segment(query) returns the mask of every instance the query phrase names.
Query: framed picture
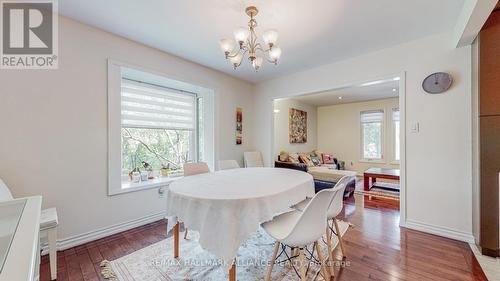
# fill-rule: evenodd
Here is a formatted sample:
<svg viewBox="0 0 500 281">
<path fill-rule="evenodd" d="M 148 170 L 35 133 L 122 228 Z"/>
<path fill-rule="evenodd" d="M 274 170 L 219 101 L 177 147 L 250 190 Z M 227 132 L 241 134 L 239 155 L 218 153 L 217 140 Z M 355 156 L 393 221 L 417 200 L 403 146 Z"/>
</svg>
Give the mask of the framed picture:
<svg viewBox="0 0 500 281">
<path fill-rule="evenodd" d="M 307 143 L 307 112 L 298 109 L 290 108 L 289 111 L 289 143 Z"/>
<path fill-rule="evenodd" d="M 241 145 L 242 143 L 242 108 L 238 107 L 236 109 L 236 143 L 237 145 Z"/>
</svg>

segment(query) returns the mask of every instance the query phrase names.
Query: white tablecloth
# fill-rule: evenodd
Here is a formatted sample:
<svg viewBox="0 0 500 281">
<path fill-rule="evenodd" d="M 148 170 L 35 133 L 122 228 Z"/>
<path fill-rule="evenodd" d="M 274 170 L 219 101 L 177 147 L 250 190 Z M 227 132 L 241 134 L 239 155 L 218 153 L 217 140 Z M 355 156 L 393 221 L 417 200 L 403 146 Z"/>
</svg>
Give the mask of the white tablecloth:
<svg viewBox="0 0 500 281">
<path fill-rule="evenodd" d="M 188 228 L 199 232 L 199 243 L 206 250 L 227 262 L 232 261 L 242 243 L 258 230 L 261 223 L 271 220 L 275 216 L 290 210 L 291 206 L 309 197 L 314 196 L 314 184 L 312 176 L 305 172 L 288 169 L 268 168 L 242 168 L 215 172 L 186 177 L 171 183 L 167 195 L 167 216 L 173 217 L 168 222 L 170 230 L 175 224 L 178 217 Z"/>
</svg>

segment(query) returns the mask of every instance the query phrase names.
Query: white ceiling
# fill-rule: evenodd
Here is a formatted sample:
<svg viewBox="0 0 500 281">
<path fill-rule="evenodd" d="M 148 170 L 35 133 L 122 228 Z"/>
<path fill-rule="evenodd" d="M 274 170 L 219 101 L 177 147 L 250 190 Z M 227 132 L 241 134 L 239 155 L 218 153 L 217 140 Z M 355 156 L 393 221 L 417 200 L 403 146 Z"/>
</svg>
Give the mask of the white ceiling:
<svg viewBox="0 0 500 281">
<path fill-rule="evenodd" d="M 329 63 L 430 35 L 452 30 L 459 16 L 464 0 L 273 0 L 146 0 L 59 0 L 59 11 L 63 15 L 164 51 L 252 82 L 258 82 L 320 65 Z M 248 20 L 244 10 L 247 5 L 256 5 L 260 11 L 256 18 L 259 25 L 257 29 L 258 35 L 270 28 L 276 28 L 280 34 L 279 44 L 284 52 L 279 66 L 264 64 L 259 72 L 255 73 L 245 61 L 236 71 L 224 59 L 218 45 L 219 38 L 232 37 L 234 28 L 246 25 Z"/>
<path fill-rule="evenodd" d="M 391 79 L 376 81 L 366 84 L 375 84 L 366 86 L 361 85 L 339 89 L 312 94 L 305 95 L 291 98 L 291 99 L 315 106 L 327 106 L 331 105 L 366 101 L 397 97 L 399 96 L 399 81 Z M 342 100 L 338 98 L 342 96 Z"/>
</svg>

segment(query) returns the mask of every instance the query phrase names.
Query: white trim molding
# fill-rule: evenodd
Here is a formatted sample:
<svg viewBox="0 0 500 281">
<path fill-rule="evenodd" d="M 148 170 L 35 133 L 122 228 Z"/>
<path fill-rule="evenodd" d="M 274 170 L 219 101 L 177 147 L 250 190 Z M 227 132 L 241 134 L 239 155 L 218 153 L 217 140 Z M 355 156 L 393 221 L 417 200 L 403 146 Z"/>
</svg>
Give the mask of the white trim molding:
<svg viewBox="0 0 500 281">
<path fill-rule="evenodd" d="M 474 243 L 474 238 L 472 233 L 466 232 L 461 231 L 450 228 L 439 226 L 429 224 L 416 221 L 409 219 L 407 219 L 404 227 L 410 229 L 419 231 L 444 237 L 469 243 Z"/>
<path fill-rule="evenodd" d="M 93 241 L 118 233 L 151 223 L 165 218 L 165 212 L 160 212 L 154 214 L 124 222 L 97 229 L 92 231 L 77 235 L 58 240 L 57 243 L 57 250 L 60 251 L 64 250 L 87 243 Z M 42 255 L 48 253 L 47 245 L 43 245 L 42 250 Z"/>
</svg>

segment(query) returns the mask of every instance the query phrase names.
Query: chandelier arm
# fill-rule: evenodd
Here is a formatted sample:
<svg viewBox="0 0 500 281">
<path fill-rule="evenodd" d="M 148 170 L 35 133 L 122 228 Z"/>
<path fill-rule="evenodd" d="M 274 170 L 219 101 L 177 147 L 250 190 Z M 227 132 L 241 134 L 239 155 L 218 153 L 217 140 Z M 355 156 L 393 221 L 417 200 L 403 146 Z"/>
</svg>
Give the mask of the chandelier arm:
<svg viewBox="0 0 500 281">
<path fill-rule="evenodd" d="M 242 58 L 238 64 L 239 65 L 235 65 L 234 68 L 236 68 L 240 66 L 243 61 L 243 59 L 247 51 L 246 49 L 242 54 Z"/>
<path fill-rule="evenodd" d="M 237 56 L 241 51 L 239 50 L 237 51 L 233 54 L 231 54 L 231 53 L 227 55 L 227 58 L 232 58 Z"/>
<path fill-rule="evenodd" d="M 279 60 L 272 61 L 274 60 L 271 60 L 266 57 L 266 61 L 268 61 L 270 63 L 277 65 L 278 61 Z"/>
<path fill-rule="evenodd" d="M 269 51 L 264 50 L 260 45 L 261 44 L 258 44 L 255 49 L 256 50 L 258 50 L 265 54 L 265 53 Z"/>
</svg>

